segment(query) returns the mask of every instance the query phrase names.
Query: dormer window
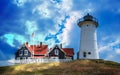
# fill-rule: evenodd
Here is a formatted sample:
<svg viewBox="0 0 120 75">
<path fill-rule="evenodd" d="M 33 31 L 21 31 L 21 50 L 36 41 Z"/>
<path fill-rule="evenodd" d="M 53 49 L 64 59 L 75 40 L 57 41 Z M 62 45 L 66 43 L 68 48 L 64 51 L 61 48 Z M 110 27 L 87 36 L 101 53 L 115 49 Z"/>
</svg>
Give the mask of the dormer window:
<svg viewBox="0 0 120 75">
<path fill-rule="evenodd" d="M 28 50 L 24 50 L 24 55 L 28 55 Z"/>
<path fill-rule="evenodd" d="M 59 55 L 59 53 L 58 49 L 55 49 L 54 51 L 55 55 Z"/>
<path fill-rule="evenodd" d="M 23 54 L 23 50 L 20 50 L 19 52 L 19 56 L 22 56 Z"/>
</svg>

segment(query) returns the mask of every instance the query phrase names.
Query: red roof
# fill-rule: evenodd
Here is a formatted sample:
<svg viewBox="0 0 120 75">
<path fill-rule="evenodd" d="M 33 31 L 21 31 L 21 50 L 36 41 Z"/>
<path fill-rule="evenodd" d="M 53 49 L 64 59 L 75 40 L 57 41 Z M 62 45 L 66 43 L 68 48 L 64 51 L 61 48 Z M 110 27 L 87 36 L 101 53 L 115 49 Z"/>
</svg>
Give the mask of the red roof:
<svg viewBox="0 0 120 75">
<path fill-rule="evenodd" d="M 25 44 L 25 45 L 32 54 L 34 53 L 34 55 L 44 55 L 47 54 L 48 50 L 48 45 L 42 45 L 44 44 L 40 45 L 33 45 Z M 60 49 L 63 50 L 66 54 L 68 56 L 73 56 L 74 54 L 74 49 L 72 48 L 64 48 Z M 52 49 L 53 48 L 49 49 L 52 50 Z M 34 51 L 33 52 L 33 50 L 34 50 Z M 36 57 L 37 57 L 38 56 L 36 56 Z"/>
<path fill-rule="evenodd" d="M 68 56 L 73 56 L 74 54 L 74 49 L 72 48 L 62 48 L 62 49 L 66 54 Z"/>
<path fill-rule="evenodd" d="M 47 53 L 48 49 L 48 45 L 41 45 L 41 48 L 40 45 L 30 45 L 30 47 L 27 43 L 26 46 L 31 53 L 33 54 L 34 52 L 34 55 L 45 55 Z M 34 51 L 33 52 L 33 50 L 34 50 Z"/>
</svg>

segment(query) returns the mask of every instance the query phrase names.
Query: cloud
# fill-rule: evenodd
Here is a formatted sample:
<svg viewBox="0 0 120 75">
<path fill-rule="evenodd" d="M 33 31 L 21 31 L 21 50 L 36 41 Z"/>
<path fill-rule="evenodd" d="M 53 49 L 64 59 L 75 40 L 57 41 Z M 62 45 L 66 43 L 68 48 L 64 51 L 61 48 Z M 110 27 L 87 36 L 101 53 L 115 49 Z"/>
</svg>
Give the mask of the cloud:
<svg viewBox="0 0 120 75">
<path fill-rule="evenodd" d="M 8 66 L 15 65 L 15 61 L 14 63 L 15 60 L 14 59 L 10 59 L 8 60 L 4 60 L 0 61 L 0 66 Z"/>
<path fill-rule="evenodd" d="M 69 34 L 73 28 L 74 24 L 76 24 L 78 18 L 80 18 L 85 11 L 79 11 L 73 10 L 73 0 L 59 0 L 61 1 L 55 0 L 51 0 L 47 1 L 45 0 L 41 1 L 35 0 L 34 1 L 30 0 L 15 0 L 12 2 L 18 6 L 18 7 L 22 7 L 23 11 L 24 9 L 25 11 L 21 13 L 25 15 L 21 15 L 27 17 L 25 18 L 24 18 L 22 22 L 25 22 L 23 23 L 25 34 L 21 36 L 26 38 L 26 41 L 29 41 L 31 45 L 32 38 L 28 37 L 29 36 L 34 32 L 35 32 L 35 36 L 34 39 L 35 43 L 38 43 L 38 39 L 39 41 L 54 43 L 62 43 L 66 46 L 68 46 L 70 44 L 70 40 L 72 40 L 69 38 L 73 36 Z M 32 15 L 27 15 L 28 12 L 28 14 L 30 13 L 33 15 L 31 16 Z M 12 41 L 11 43 L 8 44 L 11 44 L 12 47 L 13 45 Z M 71 18 L 67 18 L 68 15 Z M 92 6 L 90 3 L 89 6 Z M 30 5 L 30 7 L 27 6 Z M 89 10 L 91 10 L 90 7 Z M 20 17 L 18 18 L 23 18 L 21 17 Z"/>
<path fill-rule="evenodd" d="M 68 14 L 71 15 L 69 19 L 67 19 L 65 25 L 64 23 L 65 27 L 63 30 L 63 33 L 60 35 L 58 35 L 59 40 L 60 38 L 61 43 L 62 43 L 66 46 L 68 46 L 70 44 L 71 40 L 70 37 L 71 39 L 72 35 L 70 35 L 72 30 L 74 27 L 72 26 L 76 25 L 76 23 L 78 19 L 78 18 L 82 17 L 82 16 L 80 12 L 72 12 Z"/>
<path fill-rule="evenodd" d="M 5 40 L 3 41 L 5 41 L 10 45 L 13 47 L 16 45 L 13 44 L 14 40 L 14 35 L 12 34 L 6 34 L 3 36 L 3 40 L 5 37 Z"/>
<path fill-rule="evenodd" d="M 23 44 L 26 40 L 25 36 L 20 35 L 15 33 L 7 33 L 9 34 L 5 34 L 2 36 L 0 38 L 1 39 L 5 42 L 7 43 L 12 47 L 18 47 L 14 44 L 15 40 L 17 40 L 19 44 Z"/>
<path fill-rule="evenodd" d="M 31 21 L 27 20 L 25 23 L 26 29 L 27 29 L 25 33 L 31 35 L 32 33 L 37 31 L 38 29 L 37 25 L 35 21 Z"/>
<path fill-rule="evenodd" d="M 50 4 L 50 1 L 45 1 L 41 2 L 41 4 L 35 6 L 32 10 L 32 12 L 33 14 L 37 12 L 40 16 L 40 18 L 51 18 L 53 14 L 49 7 L 53 5 Z M 54 10 L 53 9 L 53 11 L 54 11 Z"/>
<path fill-rule="evenodd" d="M 107 35 L 103 37 L 102 36 L 100 41 L 102 41 L 97 43 L 99 43 L 98 47 L 99 45 L 99 53 L 101 58 L 106 60 L 110 60 L 118 62 L 120 62 L 118 59 L 120 58 L 120 57 L 119 53 L 120 55 L 119 51 L 120 47 L 120 43 L 119 36 Z"/>
<path fill-rule="evenodd" d="M 67 14 L 68 12 L 69 14 L 69 10 L 70 12 L 73 6 L 72 0 L 63 0 L 61 4 L 60 5 L 61 9 L 60 12 L 62 13 L 63 12 Z"/>
<path fill-rule="evenodd" d="M 105 61 L 106 60 L 110 60 L 118 62 L 120 62 L 119 58 L 120 58 L 119 52 L 117 53 L 116 54 L 116 49 L 114 50 L 107 51 L 106 56 L 104 56 Z M 117 51 L 118 51 L 118 50 L 117 49 Z"/>
<path fill-rule="evenodd" d="M 17 5 L 19 7 L 25 6 L 23 5 L 28 1 L 30 0 L 14 0 L 13 3 Z"/>
<path fill-rule="evenodd" d="M 120 54 L 120 48 L 115 50 L 116 54 Z"/>
<path fill-rule="evenodd" d="M 105 50 L 109 50 L 109 48 L 110 48 L 114 49 L 112 47 L 117 45 L 120 44 L 120 40 L 118 39 L 114 41 L 110 43 L 109 43 L 106 45 L 99 48 L 100 53 L 101 52 Z"/>
</svg>

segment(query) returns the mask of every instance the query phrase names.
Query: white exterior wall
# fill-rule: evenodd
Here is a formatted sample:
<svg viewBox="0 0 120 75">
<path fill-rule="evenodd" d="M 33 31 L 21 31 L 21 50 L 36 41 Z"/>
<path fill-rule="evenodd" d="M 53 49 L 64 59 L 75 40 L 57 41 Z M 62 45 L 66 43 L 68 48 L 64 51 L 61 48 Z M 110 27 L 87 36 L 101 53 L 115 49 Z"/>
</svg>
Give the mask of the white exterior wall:
<svg viewBox="0 0 120 75">
<path fill-rule="evenodd" d="M 85 24 L 81 25 L 81 31 L 80 44 L 79 58 L 80 59 L 99 59 L 98 50 L 97 44 L 96 31 L 96 25 L 90 24 Z M 84 52 L 86 52 L 86 57 L 84 57 Z M 89 52 L 92 54 L 87 53 Z"/>
</svg>

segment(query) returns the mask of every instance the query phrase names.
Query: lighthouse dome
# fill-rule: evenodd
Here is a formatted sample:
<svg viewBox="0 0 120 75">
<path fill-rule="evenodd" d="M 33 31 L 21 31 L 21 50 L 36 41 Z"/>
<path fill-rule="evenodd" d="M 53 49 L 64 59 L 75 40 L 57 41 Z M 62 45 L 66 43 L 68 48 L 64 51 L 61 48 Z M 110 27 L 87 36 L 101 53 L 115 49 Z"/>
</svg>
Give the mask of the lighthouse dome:
<svg viewBox="0 0 120 75">
<path fill-rule="evenodd" d="M 98 27 L 98 23 L 96 18 L 91 15 L 89 15 L 89 12 L 87 15 L 80 19 L 78 19 L 78 26 L 82 27 L 81 26 L 83 25 L 90 24 L 96 25 L 96 27 Z"/>
<path fill-rule="evenodd" d="M 87 15 L 83 17 L 84 21 L 92 21 L 93 20 L 93 16 L 89 15 L 89 12 Z"/>
</svg>

